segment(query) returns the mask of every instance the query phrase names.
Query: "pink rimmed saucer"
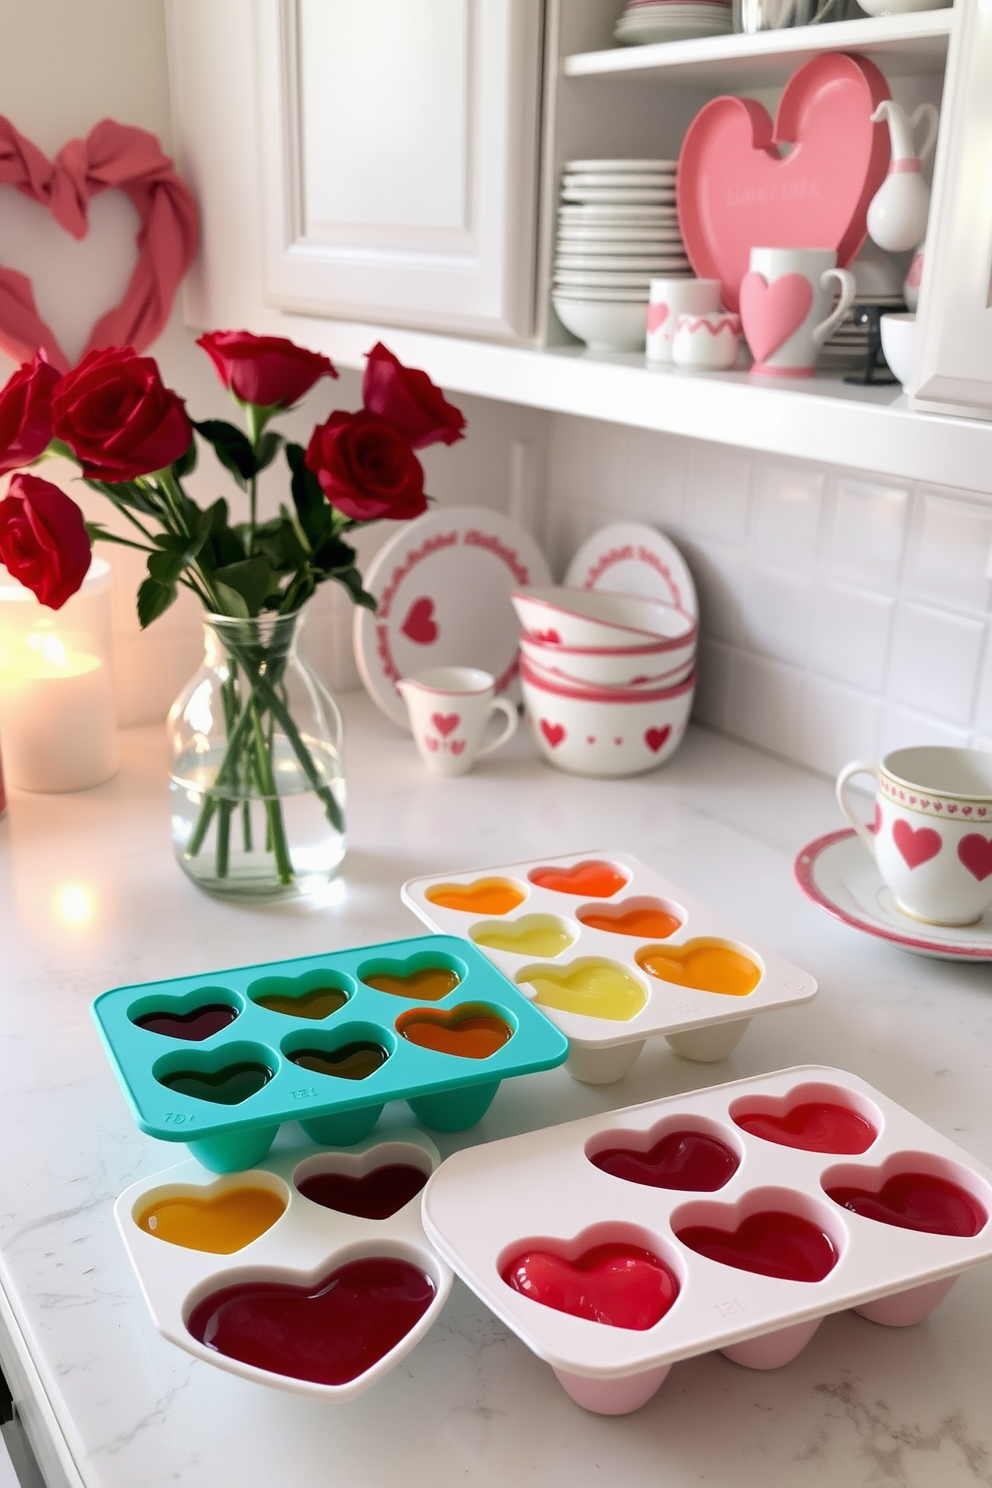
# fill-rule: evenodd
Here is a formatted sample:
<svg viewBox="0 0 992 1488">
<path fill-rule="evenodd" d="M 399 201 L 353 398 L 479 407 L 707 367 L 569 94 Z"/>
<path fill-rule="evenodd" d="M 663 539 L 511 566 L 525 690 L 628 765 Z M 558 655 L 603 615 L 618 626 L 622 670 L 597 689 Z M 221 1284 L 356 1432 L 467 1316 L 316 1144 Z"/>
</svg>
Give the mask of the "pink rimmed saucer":
<svg viewBox="0 0 992 1488">
<path fill-rule="evenodd" d="M 883 883 L 875 863 L 851 829 L 842 829 L 816 839 L 801 850 L 794 863 L 795 878 L 806 896 L 833 917 L 854 928 L 892 942 L 913 953 L 946 960 L 992 961 L 992 912 L 987 912 L 977 924 L 965 927 L 945 927 L 915 922 L 895 908 L 891 892 Z"/>
</svg>

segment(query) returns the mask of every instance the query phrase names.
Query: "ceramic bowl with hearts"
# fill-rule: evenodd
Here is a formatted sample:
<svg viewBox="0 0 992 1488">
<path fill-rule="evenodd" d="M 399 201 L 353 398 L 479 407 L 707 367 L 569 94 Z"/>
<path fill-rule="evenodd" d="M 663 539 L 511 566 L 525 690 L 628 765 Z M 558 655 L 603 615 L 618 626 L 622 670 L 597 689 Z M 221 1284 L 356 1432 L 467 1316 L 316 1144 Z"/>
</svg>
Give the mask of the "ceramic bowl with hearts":
<svg viewBox="0 0 992 1488">
<path fill-rule="evenodd" d="M 532 640 L 569 648 L 613 651 L 647 646 L 667 655 L 671 669 L 694 657 L 698 641 L 697 619 L 681 608 L 639 595 L 556 586 L 534 586 L 517 590 L 510 596 L 524 635 Z"/>
<path fill-rule="evenodd" d="M 200 1359 L 251 1381 L 330 1401 L 351 1399 L 378 1381 L 415 1347 L 437 1319 L 451 1288 L 451 1271 L 424 1236 L 420 1215 L 421 1190 L 440 1159 L 436 1147 L 420 1132 L 394 1127 L 386 1138 L 370 1138 L 349 1150 L 285 1149 L 249 1172 L 213 1180 L 195 1160 L 134 1183 L 115 1203 L 117 1224 L 156 1328 L 166 1339 Z"/>
<path fill-rule="evenodd" d="M 671 687 L 657 688 L 601 689 L 568 687 L 556 679 L 543 680 L 525 660 L 521 666 L 521 684 L 526 716 L 539 751 L 548 763 L 573 773 L 596 776 L 617 777 L 643 773 L 664 764 L 675 753 L 685 735 L 695 690 L 695 673 Z"/>
<path fill-rule="evenodd" d="M 116 989 L 98 996 L 92 1009 L 103 1043 L 139 1129 L 162 1140 L 185 1143 L 194 1157 L 215 1172 L 236 1172 L 262 1161 L 283 1124 L 297 1121 L 318 1144 L 352 1145 L 370 1134 L 388 1101 L 405 1099 L 420 1122 L 440 1130 L 461 1130 L 480 1121 L 504 1078 L 559 1065 L 567 1055 L 567 1042 L 469 941 L 447 937 L 424 942 L 423 937 Z"/>
<path fill-rule="evenodd" d="M 615 1415 L 638 1409 L 654 1394 L 675 1362 L 717 1349 L 737 1365 L 765 1370 L 786 1365 L 810 1342 L 824 1316 L 852 1308 L 870 1323 L 901 1327 L 919 1322 L 937 1305 L 963 1270 L 992 1258 L 992 1171 L 862 1080 L 841 1070 L 808 1065 L 663 1099 L 460 1151 L 443 1162 L 424 1190 L 425 1232 L 454 1271 L 555 1374 L 569 1395 L 588 1410 Z"/>
<path fill-rule="evenodd" d="M 757 1014 L 809 1001 L 816 993 L 816 980 L 768 947 L 750 942 L 738 930 L 629 853 L 601 852 L 526 861 L 507 866 L 411 880 L 401 890 L 405 904 L 434 931 L 467 936 L 569 1039 L 568 1073 L 585 1083 L 611 1083 L 628 1073 L 648 1037 L 664 1036 L 676 1054 L 702 1063 L 724 1058 L 734 1049 Z"/>
<path fill-rule="evenodd" d="M 695 654 L 673 666 L 669 650 L 665 646 L 610 650 L 570 648 L 532 639 L 522 634 L 520 641 L 520 653 L 540 680 L 558 680 L 567 686 L 580 688 L 649 689 L 674 686 L 690 675 L 695 665 Z"/>
</svg>

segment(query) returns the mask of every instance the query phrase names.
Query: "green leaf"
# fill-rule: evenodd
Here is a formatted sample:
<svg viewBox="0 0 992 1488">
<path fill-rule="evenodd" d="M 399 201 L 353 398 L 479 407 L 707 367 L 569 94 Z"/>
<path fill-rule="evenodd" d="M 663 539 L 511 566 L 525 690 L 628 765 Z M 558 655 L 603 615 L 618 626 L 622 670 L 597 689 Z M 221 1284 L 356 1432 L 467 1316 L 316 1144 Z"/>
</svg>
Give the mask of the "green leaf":
<svg viewBox="0 0 992 1488">
<path fill-rule="evenodd" d="M 144 550 L 144 545 L 109 531 L 100 523 L 86 521 L 85 526 L 91 545 L 97 541 L 114 543 L 124 546 Z"/>
<path fill-rule="evenodd" d="M 236 592 L 245 601 L 248 615 L 257 615 L 260 611 L 272 585 L 273 573 L 268 559 L 260 554 L 217 569 L 214 575 L 215 586 Z"/>
<path fill-rule="evenodd" d="M 185 453 L 172 463 L 172 470 L 175 477 L 179 482 L 194 470 L 197 463 L 198 453 L 195 440 L 191 440 L 190 446 Z"/>
<path fill-rule="evenodd" d="M 206 420 L 193 425 L 197 432 L 213 446 L 217 458 L 232 475 L 241 487 L 245 488 L 249 479 L 258 472 L 258 465 L 249 440 L 242 430 L 224 420 Z"/>
<path fill-rule="evenodd" d="M 314 566 L 328 576 L 336 575 L 338 571 L 355 567 L 356 553 L 354 548 L 337 536 L 332 536 L 322 543 L 315 551 L 311 560 Z"/>
<path fill-rule="evenodd" d="M 220 613 L 236 618 L 249 619 L 249 612 L 247 604 L 244 599 L 238 591 L 221 582 L 214 582 L 214 589 Z"/>
<path fill-rule="evenodd" d="M 184 563 L 182 554 L 169 551 L 162 551 L 151 554 L 148 559 L 148 571 L 150 576 L 161 585 L 166 586 L 174 585 L 187 565 Z"/>
<path fill-rule="evenodd" d="M 178 595 L 175 583 L 162 583 L 149 576 L 140 585 L 137 592 L 137 611 L 140 627 L 145 629 L 172 605 Z"/>
<path fill-rule="evenodd" d="M 292 473 L 291 490 L 294 503 L 304 534 L 313 541 L 314 537 L 320 538 L 333 526 L 334 514 L 314 474 L 305 466 L 305 452 L 302 446 L 288 442 L 285 447 L 286 459 Z"/>
<path fill-rule="evenodd" d="M 354 603 L 374 613 L 378 610 L 376 597 L 364 589 L 360 573 L 355 567 L 334 572 L 328 576 L 337 582 L 341 583 L 349 592 Z"/>
<path fill-rule="evenodd" d="M 146 492 L 135 483 L 110 484 L 93 480 L 85 480 L 84 483 L 90 488 L 107 497 L 117 509 L 128 508 L 163 520 L 161 507 L 152 494 Z"/>
<path fill-rule="evenodd" d="M 284 441 L 282 435 L 272 429 L 264 433 L 258 442 L 257 451 L 257 470 L 261 471 L 269 466 L 275 458 Z"/>
</svg>

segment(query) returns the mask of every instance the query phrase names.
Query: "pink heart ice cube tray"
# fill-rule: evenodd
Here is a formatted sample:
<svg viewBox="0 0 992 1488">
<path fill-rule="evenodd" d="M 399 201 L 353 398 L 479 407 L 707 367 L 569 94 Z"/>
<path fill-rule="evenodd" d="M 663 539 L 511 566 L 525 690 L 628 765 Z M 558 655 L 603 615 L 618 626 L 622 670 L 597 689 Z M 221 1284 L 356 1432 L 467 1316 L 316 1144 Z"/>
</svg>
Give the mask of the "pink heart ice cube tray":
<svg viewBox="0 0 992 1488">
<path fill-rule="evenodd" d="M 423 1192 L 425 1232 L 456 1273 L 533 1352 L 548 1363 L 570 1396 L 589 1410 L 617 1414 L 636 1409 L 652 1396 L 674 1362 L 716 1349 L 745 1367 L 775 1368 L 795 1358 L 826 1314 L 852 1308 L 871 1321 L 900 1327 L 918 1321 L 938 1303 L 961 1271 L 992 1257 L 992 1171 L 853 1074 L 807 1065 L 667 1098 L 460 1151 L 443 1162 Z"/>
<path fill-rule="evenodd" d="M 648 1037 L 663 1034 L 676 1054 L 698 1061 L 722 1060 L 736 1046 L 755 1014 L 808 1001 L 818 990 L 813 977 L 771 950 L 746 943 L 732 926 L 633 856 L 616 852 L 592 852 L 410 880 L 402 888 L 403 901 L 433 930 L 465 936 L 569 1038 L 568 1070 L 576 1079 L 593 1083 L 613 1083 L 628 1072 Z"/>
<path fill-rule="evenodd" d="M 254 1382 L 332 1401 L 351 1399 L 384 1376 L 420 1341 L 440 1314 L 452 1285 L 452 1273 L 427 1240 L 422 1227 L 420 1193 L 361 1193 L 362 1188 L 398 1169 L 418 1169 L 424 1182 L 440 1160 L 435 1145 L 419 1131 L 397 1128 L 344 1149 L 278 1148 L 254 1169 L 217 1178 L 192 1160 L 133 1184 L 116 1200 L 115 1217 L 156 1329 L 169 1341 L 202 1360 Z M 320 1284 L 358 1262 L 400 1263 L 420 1284 L 420 1303 L 411 1310 L 404 1298 L 374 1297 L 375 1318 L 355 1316 L 355 1299 L 345 1320 L 353 1342 L 331 1356 L 331 1366 L 347 1377 L 334 1384 L 305 1377 L 320 1349 L 321 1307 L 334 1287 Z M 244 1245 L 232 1252 L 218 1253 L 196 1246 L 188 1215 L 260 1193 L 272 1196 L 275 1216 L 249 1228 Z M 278 1370 L 222 1350 L 232 1345 L 215 1326 L 219 1345 L 195 1334 L 197 1318 L 230 1287 L 250 1293 L 239 1299 L 243 1324 L 246 1305 L 259 1308 L 250 1316 L 249 1356 L 283 1358 Z M 169 1204 L 186 1205 L 186 1239 L 165 1238 Z M 320 1196 L 320 1185 L 342 1181 L 360 1199 Z M 276 1288 L 276 1310 L 263 1308 L 265 1288 Z M 372 1200 L 382 1218 L 362 1213 L 361 1198 Z M 298 1323 L 299 1352 L 292 1336 Z"/>
</svg>

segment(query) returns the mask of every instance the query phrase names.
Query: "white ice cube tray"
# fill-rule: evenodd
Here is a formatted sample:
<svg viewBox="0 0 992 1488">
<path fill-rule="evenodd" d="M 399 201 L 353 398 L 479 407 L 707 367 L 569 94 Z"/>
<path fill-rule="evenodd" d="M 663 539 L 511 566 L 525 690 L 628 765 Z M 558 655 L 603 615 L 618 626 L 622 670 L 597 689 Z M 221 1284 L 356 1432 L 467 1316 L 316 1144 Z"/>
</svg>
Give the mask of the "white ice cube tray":
<svg viewBox="0 0 992 1488">
<path fill-rule="evenodd" d="M 418 1130 L 395 1129 L 387 1135 L 374 1135 L 351 1147 L 316 1151 L 312 1144 L 283 1151 L 274 1150 L 266 1160 L 250 1170 L 217 1178 L 194 1159 L 135 1183 L 118 1197 L 114 1215 L 156 1329 L 169 1341 L 206 1362 L 247 1379 L 301 1394 L 336 1401 L 354 1398 L 390 1371 L 425 1335 L 436 1320 L 450 1292 L 453 1274 L 425 1237 L 419 1193 L 387 1219 L 368 1219 L 329 1209 L 302 1196 L 295 1183 L 321 1171 L 360 1177 L 389 1164 L 413 1165 L 428 1175 L 441 1161 L 435 1145 Z M 339 1385 L 323 1384 L 259 1368 L 211 1349 L 191 1334 L 185 1323 L 198 1302 L 225 1287 L 254 1282 L 278 1282 L 297 1286 L 319 1280 L 339 1266 L 364 1257 L 396 1257 L 411 1262 L 429 1277 L 436 1292 L 426 1312 L 398 1344 L 363 1373 Z M 191 1196 L 206 1200 L 237 1189 L 269 1188 L 286 1201 L 286 1210 L 265 1232 L 238 1251 L 223 1256 L 156 1238 L 136 1221 L 156 1200 Z"/>
<path fill-rule="evenodd" d="M 853 1308 L 872 1321 L 901 1327 L 920 1320 L 940 1301 L 961 1271 L 992 1257 L 992 1172 L 917 1118 L 853 1075 L 826 1067 L 804 1066 L 667 1098 L 460 1151 L 445 1161 L 423 1192 L 425 1232 L 458 1275 L 538 1357 L 550 1364 L 567 1392 L 586 1409 L 619 1414 L 638 1408 L 655 1392 L 673 1362 L 715 1349 L 749 1367 L 772 1368 L 787 1363 L 802 1349 L 826 1314 Z M 501 1278 L 504 1267 L 530 1249 L 543 1249 L 575 1263 L 597 1245 L 630 1243 L 660 1257 L 679 1281 L 679 1293 L 669 1311 L 646 1331 L 588 1320 L 530 1299 Z M 677 1238 L 691 1224 L 733 1233 L 750 1215 L 789 1213 L 811 1221 L 831 1240 L 838 1259 L 821 1281 L 800 1281 L 756 1273 L 700 1255 Z M 827 1187 L 860 1187 L 876 1196 L 893 1177 L 907 1173 L 946 1178 L 967 1191 L 987 1218 L 973 1237 L 928 1233 L 858 1215 L 826 1196 Z M 717 1137 L 740 1157 L 736 1173 L 715 1192 L 694 1192 L 627 1181 L 596 1168 L 591 1158 L 613 1147 L 644 1154 L 670 1134 L 688 1130 Z M 818 1102 L 845 1106 L 870 1122 L 878 1134 L 862 1153 L 846 1155 L 792 1147 L 744 1132 L 733 1118 L 760 1113 L 788 1119 L 797 1106 Z"/>
<path fill-rule="evenodd" d="M 566 1067 L 575 1078 L 589 1083 L 611 1083 L 626 1075 L 649 1036 L 664 1035 L 676 1053 L 691 1060 L 712 1061 L 726 1057 L 738 1043 L 755 1014 L 808 1001 L 816 995 L 817 985 L 812 976 L 771 950 L 750 942 L 729 924 L 629 853 L 597 851 L 409 880 L 402 888 L 403 901 L 432 929 L 473 939 L 498 922 L 511 933 L 536 922 L 556 922 L 573 938 L 568 946 L 552 959 L 478 945 L 495 966 L 528 997 L 536 996 L 527 976 L 544 966 L 562 969 L 593 960 L 619 967 L 640 985 L 647 997 L 638 1014 L 624 1021 L 541 1006 L 541 1010 L 569 1039 L 570 1052 Z M 652 944 L 674 949 L 699 940 L 715 940 L 751 958 L 761 970 L 757 985 L 745 996 L 700 990 L 660 979 L 645 972 L 634 957 Z M 446 907 L 432 902 L 427 894 L 449 885 L 468 891 L 476 883 L 495 880 L 515 886 L 523 901 L 503 916 Z M 583 924 L 579 916 L 590 910 L 614 914 L 649 905 L 661 906 L 681 922 L 665 940 L 604 930 Z M 547 889 L 535 883 L 529 875 L 542 869 L 572 870 L 589 861 L 609 864 L 625 882 L 609 897 Z"/>
</svg>

